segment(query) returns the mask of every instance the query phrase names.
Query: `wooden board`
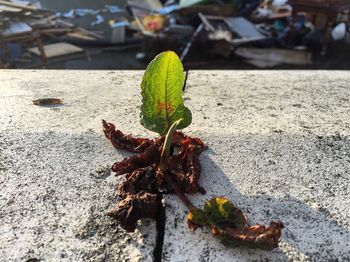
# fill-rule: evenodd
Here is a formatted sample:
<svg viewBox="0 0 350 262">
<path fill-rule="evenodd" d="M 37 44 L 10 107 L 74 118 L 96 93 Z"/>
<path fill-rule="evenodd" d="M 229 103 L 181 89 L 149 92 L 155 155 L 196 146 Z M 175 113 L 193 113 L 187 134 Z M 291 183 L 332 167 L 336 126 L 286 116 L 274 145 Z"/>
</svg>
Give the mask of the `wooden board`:
<svg viewBox="0 0 350 262">
<path fill-rule="evenodd" d="M 68 33 L 67 36 L 74 38 L 82 39 L 83 40 L 87 40 L 91 41 L 96 40 L 96 38 L 80 32 L 74 31 L 76 32 Z"/>
<path fill-rule="evenodd" d="M 267 48 L 269 49 L 256 48 L 244 47 L 240 47 L 235 50 L 235 54 L 239 56 L 243 57 L 250 61 L 256 60 L 260 60 L 265 61 L 272 64 L 272 62 L 283 64 L 282 63 L 288 64 L 299 65 L 306 65 L 312 63 L 311 58 L 311 53 L 307 51 L 300 51 L 287 49 Z"/>
<path fill-rule="evenodd" d="M 0 13 L 3 12 L 20 12 L 23 10 L 20 8 L 18 8 L 4 5 L 0 4 Z"/>
<path fill-rule="evenodd" d="M 50 58 L 62 56 L 71 54 L 83 52 L 85 50 L 81 48 L 68 43 L 61 42 L 63 43 L 57 43 L 48 45 L 44 45 L 44 47 L 45 53 L 47 58 Z M 27 50 L 39 56 L 41 55 L 37 47 L 33 47 L 35 48 L 30 48 Z"/>
<path fill-rule="evenodd" d="M 23 10 L 36 11 L 38 10 L 38 8 L 31 6 L 23 5 L 15 3 L 5 1 L 1 0 L 0 1 L 0 5 L 3 5 L 11 7 L 23 9 Z"/>
</svg>

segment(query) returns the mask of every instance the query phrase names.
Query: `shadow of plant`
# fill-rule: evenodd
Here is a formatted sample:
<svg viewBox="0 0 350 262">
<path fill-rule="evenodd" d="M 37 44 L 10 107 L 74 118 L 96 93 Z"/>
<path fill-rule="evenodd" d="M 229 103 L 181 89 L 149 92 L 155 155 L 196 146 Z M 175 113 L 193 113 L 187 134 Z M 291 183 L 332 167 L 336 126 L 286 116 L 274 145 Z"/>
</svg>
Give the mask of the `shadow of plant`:
<svg viewBox="0 0 350 262">
<path fill-rule="evenodd" d="M 342 153 L 350 149 L 349 138 L 334 136 L 315 137 L 311 136 L 292 136 L 283 134 L 259 135 L 249 135 L 223 137 L 219 135 L 206 137 L 203 141 L 209 141 L 209 150 L 201 154 L 201 162 L 203 170 L 200 183 L 207 191 L 206 195 L 193 195 L 189 197 L 196 206 L 203 206 L 206 201 L 217 195 L 228 198 L 241 209 L 248 217 L 251 224 L 268 224 L 273 220 L 281 220 L 286 227 L 282 230 L 282 237 L 279 247 L 271 252 L 247 249 L 242 247 L 230 249 L 220 244 L 218 240 L 214 240 L 207 229 L 197 230 L 194 234 L 190 234 L 184 223 L 185 214 L 180 211 L 186 209 L 171 196 L 167 197 L 170 211 L 174 216 L 169 218 L 166 230 L 171 231 L 165 239 L 164 256 L 164 261 L 189 261 L 188 257 L 198 257 L 198 261 L 230 261 L 234 260 L 255 261 L 270 260 L 274 261 L 297 260 L 329 261 L 336 260 L 346 261 L 350 259 L 349 208 L 343 205 L 348 202 L 349 185 L 342 183 L 344 177 L 348 177 L 350 155 Z"/>
</svg>

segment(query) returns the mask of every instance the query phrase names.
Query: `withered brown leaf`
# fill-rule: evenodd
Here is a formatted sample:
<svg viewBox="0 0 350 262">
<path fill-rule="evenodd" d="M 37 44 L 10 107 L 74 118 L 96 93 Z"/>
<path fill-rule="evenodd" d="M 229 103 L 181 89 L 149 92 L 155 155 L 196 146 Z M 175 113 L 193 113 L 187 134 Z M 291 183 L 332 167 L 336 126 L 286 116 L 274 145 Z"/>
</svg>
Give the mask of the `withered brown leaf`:
<svg viewBox="0 0 350 262">
<path fill-rule="evenodd" d="M 122 198 L 128 197 L 127 196 L 127 195 L 132 194 L 134 195 L 140 193 L 138 192 L 144 191 L 155 194 L 158 193 L 158 187 L 156 179 L 156 171 L 154 167 L 155 166 L 149 166 L 151 167 L 137 169 L 133 172 L 128 174 L 126 177 L 127 178 L 117 190 L 117 195 Z"/>
<path fill-rule="evenodd" d="M 119 162 L 114 163 L 112 167 L 112 171 L 113 171 L 117 174 L 115 175 L 120 175 L 128 173 L 131 173 L 136 170 L 140 168 L 143 168 L 154 164 L 158 162 L 159 162 L 161 152 L 160 151 L 160 147 L 155 144 L 153 144 L 146 149 L 145 152 L 141 153 L 141 154 L 129 157 Z"/>
<path fill-rule="evenodd" d="M 105 120 L 102 120 L 103 127 L 103 131 L 106 137 L 111 140 L 112 144 L 115 148 L 120 149 L 126 150 L 130 152 L 141 153 L 139 152 L 144 152 L 147 148 L 155 143 L 154 141 L 146 138 L 134 138 L 130 135 L 124 135 L 120 130 L 116 130 L 115 125 L 111 123 L 106 122 Z"/>
<path fill-rule="evenodd" d="M 55 98 L 44 98 L 42 99 L 37 99 L 32 101 L 34 105 L 42 106 L 53 105 L 58 105 L 63 104 L 63 101 L 61 99 Z"/>
<path fill-rule="evenodd" d="M 258 225 L 250 226 L 246 225 L 244 228 L 238 229 L 227 227 L 218 230 L 220 238 L 225 245 L 234 246 L 247 246 L 253 248 L 257 248 L 267 250 L 271 250 L 278 247 L 278 243 L 281 236 L 281 230 L 283 226 L 282 222 L 271 222 L 270 226 L 266 227 L 262 225 Z"/>
<path fill-rule="evenodd" d="M 107 213 L 110 216 L 118 220 L 120 224 L 123 228 L 129 232 L 133 232 L 136 228 L 137 221 L 143 218 L 155 218 L 158 211 L 159 206 L 161 203 L 161 195 L 157 194 L 153 194 L 143 191 L 137 194 L 129 194 L 122 200 L 118 203 L 116 207 Z"/>
</svg>

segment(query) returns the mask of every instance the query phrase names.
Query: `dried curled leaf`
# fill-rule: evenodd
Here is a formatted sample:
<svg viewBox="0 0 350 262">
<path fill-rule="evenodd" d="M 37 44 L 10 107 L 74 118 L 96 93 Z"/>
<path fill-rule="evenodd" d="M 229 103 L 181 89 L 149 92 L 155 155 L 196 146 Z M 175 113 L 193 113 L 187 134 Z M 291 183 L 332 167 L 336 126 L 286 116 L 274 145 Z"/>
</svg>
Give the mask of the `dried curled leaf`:
<svg viewBox="0 0 350 262">
<path fill-rule="evenodd" d="M 270 226 L 266 227 L 261 225 L 250 226 L 246 226 L 242 229 L 235 229 L 227 227 L 223 229 L 219 229 L 220 234 L 222 242 L 226 245 L 235 247 L 238 246 L 245 246 L 253 248 L 257 248 L 265 250 L 271 250 L 278 247 L 278 243 L 281 236 L 281 229 L 283 228 L 283 224 L 280 222 L 271 222 Z"/>
<path fill-rule="evenodd" d="M 63 104 L 63 101 L 61 99 L 55 98 L 44 98 L 42 99 L 37 99 L 32 101 L 34 105 L 42 106 L 53 105 L 59 105 Z"/>
<path fill-rule="evenodd" d="M 200 139 L 187 136 L 180 132 L 176 132 L 174 135 L 173 140 L 174 145 L 180 147 L 181 150 L 179 154 L 171 157 L 169 161 L 169 171 L 177 182 L 178 185 L 183 192 L 188 193 L 194 193 L 199 192 L 203 194 L 206 192 L 198 183 L 201 171 L 201 166 L 199 160 L 199 155 L 207 148 L 204 144 Z"/>
<path fill-rule="evenodd" d="M 108 215 L 118 220 L 123 228 L 129 232 L 133 232 L 136 228 L 137 221 L 143 218 L 155 218 L 161 201 L 159 194 L 153 194 L 145 192 L 141 192 L 135 195 L 130 194 L 126 196 L 123 200 L 118 203 L 117 207 L 108 212 Z"/>
<path fill-rule="evenodd" d="M 102 120 L 103 127 L 103 131 L 106 137 L 111 140 L 112 144 L 115 148 L 120 149 L 126 150 L 130 152 L 140 153 L 143 152 L 149 147 L 155 143 L 155 142 L 149 139 L 145 138 L 134 138 L 130 135 L 124 135 L 120 130 L 116 130 L 114 124 L 110 123 L 108 123 L 104 120 Z"/>
<path fill-rule="evenodd" d="M 145 150 L 145 152 L 138 155 L 132 156 L 128 158 L 126 158 L 120 162 L 117 162 L 112 166 L 112 170 L 117 174 L 115 175 L 120 175 L 128 173 L 131 173 L 137 169 L 147 167 L 159 162 L 161 152 L 160 151 L 160 147 L 155 144 L 153 144 Z"/>
<path fill-rule="evenodd" d="M 128 196 L 126 195 L 132 194 L 134 195 L 139 193 L 140 192 L 145 191 L 147 192 L 156 194 L 158 191 L 158 187 L 156 179 L 156 171 L 155 169 L 152 165 L 151 167 L 143 168 L 138 169 L 132 173 L 127 175 L 126 179 L 121 186 L 118 187 L 117 194 L 119 197 L 124 198 Z"/>
<path fill-rule="evenodd" d="M 204 207 L 204 210 L 196 209 L 191 210 L 187 216 L 188 225 L 191 230 L 195 230 L 197 227 L 208 226 L 211 228 L 213 235 L 221 239 L 224 244 L 231 246 L 247 246 L 252 248 L 256 248 L 270 250 L 278 246 L 278 242 L 281 236 L 281 230 L 284 225 L 280 222 L 271 222 L 270 226 L 266 227 L 261 225 L 249 226 L 246 218 L 241 211 L 241 210 L 234 206 L 229 200 L 220 197 L 216 197 L 207 202 Z"/>
</svg>

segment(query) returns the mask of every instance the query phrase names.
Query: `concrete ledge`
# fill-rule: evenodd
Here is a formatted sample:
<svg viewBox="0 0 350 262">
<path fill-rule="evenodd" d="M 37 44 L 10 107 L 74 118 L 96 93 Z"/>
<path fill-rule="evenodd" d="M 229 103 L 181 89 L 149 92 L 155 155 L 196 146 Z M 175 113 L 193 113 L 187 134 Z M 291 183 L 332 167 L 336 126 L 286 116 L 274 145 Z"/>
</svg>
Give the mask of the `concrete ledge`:
<svg viewBox="0 0 350 262">
<path fill-rule="evenodd" d="M 174 196 L 167 196 L 167 217 L 163 261 L 238 261 L 333 260 L 350 261 L 350 139 L 349 72 L 317 71 L 302 72 L 298 71 L 192 71 L 189 75 L 185 96 L 187 105 L 194 114 L 193 123 L 184 132 L 202 138 L 210 148 L 200 156 L 204 174 L 200 182 L 207 190 L 208 194 L 190 196 L 194 203 L 200 205 L 215 195 L 228 197 L 251 218 L 252 223 L 268 224 L 270 220 L 281 220 L 285 223 L 280 247 L 271 252 L 240 248 L 228 249 L 222 245 L 205 230 L 189 233 L 184 221 L 186 210 Z M 114 161 L 123 159 L 127 154 L 113 149 L 101 131 L 101 118 L 116 123 L 124 132 L 142 136 L 154 137 L 138 123 L 140 96 L 139 86 L 143 72 L 137 71 L 0 71 L 0 261 L 23 261 L 34 258 L 44 261 L 151 261 L 155 238 L 155 224 L 145 220 L 133 235 L 125 232 L 104 213 L 115 205 L 114 188 L 123 178 L 113 177 L 108 168 Z M 34 106 L 30 100 L 44 97 L 56 97 L 64 99 L 65 106 L 46 108 Z"/>
</svg>

